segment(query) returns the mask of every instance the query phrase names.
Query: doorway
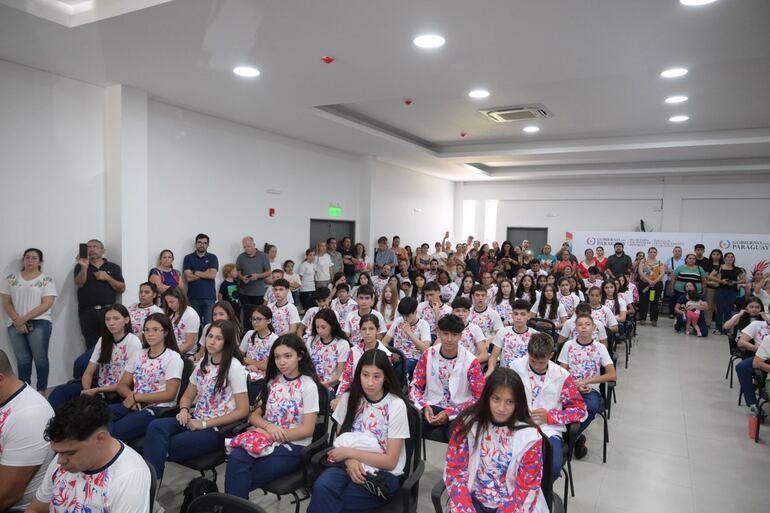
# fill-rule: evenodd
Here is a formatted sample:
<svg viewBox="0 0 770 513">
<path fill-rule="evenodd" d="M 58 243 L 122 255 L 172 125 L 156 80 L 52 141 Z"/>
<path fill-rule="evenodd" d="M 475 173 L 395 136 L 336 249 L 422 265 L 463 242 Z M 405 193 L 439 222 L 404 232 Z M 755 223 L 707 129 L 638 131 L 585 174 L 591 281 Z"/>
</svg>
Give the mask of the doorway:
<svg viewBox="0 0 770 513">
<path fill-rule="evenodd" d="M 350 237 L 353 245 L 355 242 L 354 236 L 355 232 L 355 221 L 349 221 L 325 220 L 317 219 L 310 219 L 310 238 L 309 247 L 315 250 L 316 244 L 319 240 L 325 241 L 329 238 L 333 237 L 337 239 L 338 243 L 338 247 L 343 237 Z"/>
<path fill-rule="evenodd" d="M 515 246 L 520 245 L 523 240 L 528 240 L 530 249 L 534 255 L 540 254 L 542 247 L 548 242 L 548 228 L 518 227 L 507 227 L 507 239 Z"/>
</svg>

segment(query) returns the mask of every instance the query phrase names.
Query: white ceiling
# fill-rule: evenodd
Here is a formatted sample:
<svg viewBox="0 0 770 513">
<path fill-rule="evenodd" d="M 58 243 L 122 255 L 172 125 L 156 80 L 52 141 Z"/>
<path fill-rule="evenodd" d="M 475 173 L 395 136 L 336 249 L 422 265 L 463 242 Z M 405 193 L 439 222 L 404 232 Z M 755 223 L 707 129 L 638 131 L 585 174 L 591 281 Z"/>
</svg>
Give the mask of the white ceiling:
<svg viewBox="0 0 770 513">
<path fill-rule="evenodd" d="M 126 84 L 148 91 L 152 98 L 354 154 L 366 155 L 455 180 L 525 177 L 677 173 L 770 172 L 770 3 L 766 0 L 724 0 L 699 8 L 682 7 L 677 0 L 474 0 L 392 0 L 376 2 L 355 0 L 177 0 L 70 29 L 0 4 L 0 58 L 97 84 Z M 539 122 L 540 133 L 525 136 L 518 125 L 498 125 L 483 118 L 478 109 L 524 103 L 544 103 L 555 116 Z M 413 47 L 412 38 L 422 32 L 440 32 L 448 41 L 442 49 L 427 51 Z M 232 67 L 247 62 L 263 71 L 258 79 L 244 80 L 231 74 Z M 690 73 L 681 79 L 663 80 L 657 74 L 674 65 L 689 67 Z M 469 100 L 466 92 L 480 86 L 493 92 L 486 100 Z M 685 94 L 691 99 L 680 107 L 663 104 L 663 98 L 675 94 Z M 686 112 L 691 121 L 673 126 L 667 117 Z M 337 58 L 330 66 L 320 61 L 324 54 Z M 415 100 L 411 107 L 403 106 L 404 97 Z M 483 171 L 464 165 L 480 163 Z"/>
</svg>

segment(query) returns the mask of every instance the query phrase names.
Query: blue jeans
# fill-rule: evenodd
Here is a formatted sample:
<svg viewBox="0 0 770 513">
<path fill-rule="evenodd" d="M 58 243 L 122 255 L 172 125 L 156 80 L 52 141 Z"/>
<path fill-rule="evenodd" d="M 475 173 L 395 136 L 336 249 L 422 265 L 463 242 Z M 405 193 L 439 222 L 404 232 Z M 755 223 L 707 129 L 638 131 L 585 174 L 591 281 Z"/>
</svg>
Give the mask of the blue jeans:
<svg viewBox="0 0 770 513">
<path fill-rule="evenodd" d="M 73 378 L 80 380 L 85 372 L 93 352 L 93 347 L 87 348 L 85 352 L 78 356 L 74 362 L 73 367 Z M 94 384 L 96 381 L 96 374 L 94 377 Z"/>
<path fill-rule="evenodd" d="M 581 424 L 579 428 L 579 434 L 582 434 L 592 421 L 601 407 L 601 396 L 599 392 L 595 390 L 592 390 L 588 393 L 583 395 L 583 398 L 586 404 L 587 412 L 587 418 Z"/>
<path fill-rule="evenodd" d="M 213 299 L 194 299 L 190 298 L 189 301 L 191 307 L 197 312 L 201 319 L 200 325 L 201 329 L 207 324 L 211 322 L 212 318 L 212 311 L 215 300 Z"/>
<path fill-rule="evenodd" d="M 753 375 L 753 363 L 754 357 L 753 355 L 744 359 L 735 366 L 735 371 L 740 384 L 741 392 L 743 394 L 747 407 L 756 404 L 756 393 L 752 377 Z"/>
<path fill-rule="evenodd" d="M 31 385 L 32 363 L 34 359 L 37 381 L 36 390 L 41 391 L 46 390 L 48 385 L 49 364 L 48 357 L 49 342 L 52 330 L 52 322 L 45 320 L 32 320 L 27 323 L 32 328 L 29 333 L 19 334 L 13 325 L 8 326 L 8 333 L 11 345 L 16 357 L 18 368 L 18 378 Z"/>
<path fill-rule="evenodd" d="M 258 458 L 254 458 L 241 448 L 234 449 L 228 457 L 225 481 L 225 492 L 232 495 L 247 499 L 251 491 L 262 487 L 274 480 L 298 470 L 301 462 L 300 453 L 303 446 L 295 444 L 281 444 L 270 455 Z"/>
<path fill-rule="evenodd" d="M 83 389 L 82 384 L 79 382 L 69 384 L 63 384 L 56 387 L 54 389 L 51 393 L 48 398 L 49 403 L 55 411 L 66 402 L 80 395 Z"/>
<path fill-rule="evenodd" d="M 718 288 L 715 292 L 715 300 L 716 308 L 715 317 L 716 329 L 722 331 L 723 324 L 731 317 L 738 294 L 737 290 Z"/>
<path fill-rule="evenodd" d="M 191 431 L 180 425 L 176 418 L 161 418 L 152 421 L 147 428 L 143 452 L 144 457 L 155 469 L 159 480 L 163 477 L 166 460 L 173 461 L 182 461 L 205 455 L 222 448 L 222 442 L 217 431 L 213 428 L 196 431 Z"/>
<path fill-rule="evenodd" d="M 310 503 L 306 513 L 353 513 L 369 511 L 383 505 L 386 501 L 368 492 L 362 485 L 354 484 L 344 469 L 337 467 L 332 467 L 323 471 L 314 484 Z M 399 478 L 388 472 L 382 471 L 378 474 L 384 477 L 385 486 L 392 495 L 399 487 Z"/>
<path fill-rule="evenodd" d="M 548 437 L 552 451 L 552 469 L 553 481 L 556 481 L 560 476 L 563 463 L 563 441 L 561 437 L 557 435 Z"/>
<path fill-rule="evenodd" d="M 148 426 L 156 418 L 154 413 L 163 408 L 152 407 L 148 407 L 140 411 L 130 410 L 121 403 L 108 405 L 111 411 L 111 419 L 108 427 L 110 432 L 114 437 L 124 441 L 129 441 L 140 437 L 146 434 Z"/>
</svg>

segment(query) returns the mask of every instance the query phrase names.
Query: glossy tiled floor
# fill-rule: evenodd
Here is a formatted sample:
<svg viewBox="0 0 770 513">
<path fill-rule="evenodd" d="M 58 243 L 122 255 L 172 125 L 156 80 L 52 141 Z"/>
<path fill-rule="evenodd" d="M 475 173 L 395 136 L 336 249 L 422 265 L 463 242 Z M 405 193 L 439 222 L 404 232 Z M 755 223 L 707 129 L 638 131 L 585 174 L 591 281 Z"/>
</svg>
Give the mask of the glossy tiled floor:
<svg viewBox="0 0 770 513">
<path fill-rule="evenodd" d="M 611 440 L 606 464 L 601 464 L 601 418 L 589 428 L 589 456 L 574 464 L 576 496 L 569 501 L 569 513 L 757 513 L 770 511 L 770 426 L 763 426 L 763 439 L 758 445 L 747 437 L 747 412 L 737 405 L 737 388 L 731 389 L 723 378 L 727 362 L 727 343 L 724 337 L 693 338 L 675 334 L 666 319 L 656 328 L 642 326 L 639 343 L 633 347 L 629 369 L 619 368 L 618 397 L 609 426 Z M 158 499 L 168 512 L 177 512 L 182 500 L 181 491 L 195 474 L 170 463 Z M 441 476 L 446 446 L 429 442 L 427 468 L 421 483 L 419 512 L 433 512 L 429 490 Z M 270 512 L 294 512 L 288 496 L 281 500 L 255 492 L 251 498 Z M 555 488 L 561 493 L 563 482 L 558 480 Z"/>
</svg>

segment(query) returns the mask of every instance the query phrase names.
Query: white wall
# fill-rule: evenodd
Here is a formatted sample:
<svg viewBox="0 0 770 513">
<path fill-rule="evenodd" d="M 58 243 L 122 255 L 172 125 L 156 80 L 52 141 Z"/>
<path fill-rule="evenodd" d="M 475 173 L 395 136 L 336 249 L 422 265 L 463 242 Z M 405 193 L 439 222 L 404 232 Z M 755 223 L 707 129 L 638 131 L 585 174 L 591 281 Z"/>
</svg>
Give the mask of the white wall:
<svg viewBox="0 0 770 513">
<path fill-rule="evenodd" d="M 770 215 L 767 206 L 770 202 L 770 175 L 736 176 L 727 177 L 649 178 L 609 178 L 598 183 L 592 180 L 573 181 L 507 182 L 477 182 L 457 183 L 455 193 L 455 227 L 462 227 L 464 200 L 476 200 L 475 217 L 475 235 L 483 234 L 485 225 L 484 204 L 485 200 L 498 200 L 497 218 L 495 232 L 497 240 L 505 240 L 507 226 L 540 227 L 549 228 L 549 242 L 559 244 L 564 240 L 565 232 L 577 230 L 635 230 L 641 218 L 655 231 L 770 233 Z"/>
<path fill-rule="evenodd" d="M 0 207 L 2 223 L 0 251 L 0 267 L 5 277 L 11 270 L 18 270 L 22 253 L 27 247 L 37 247 L 44 252 L 44 271 L 55 279 L 59 296 L 53 308 L 53 329 L 49 354 L 51 365 L 49 384 L 60 383 L 70 376 L 73 360 L 85 347 L 78 326 L 76 292 L 72 276 L 78 244 L 92 238 L 105 239 L 105 205 L 103 135 L 104 89 L 0 60 L 0 169 L 3 197 Z M 0 332 L 0 347 L 15 361 L 9 347 L 7 333 L 4 327 Z M 3 311 L 0 317 L 4 326 L 8 318 Z"/>
</svg>

